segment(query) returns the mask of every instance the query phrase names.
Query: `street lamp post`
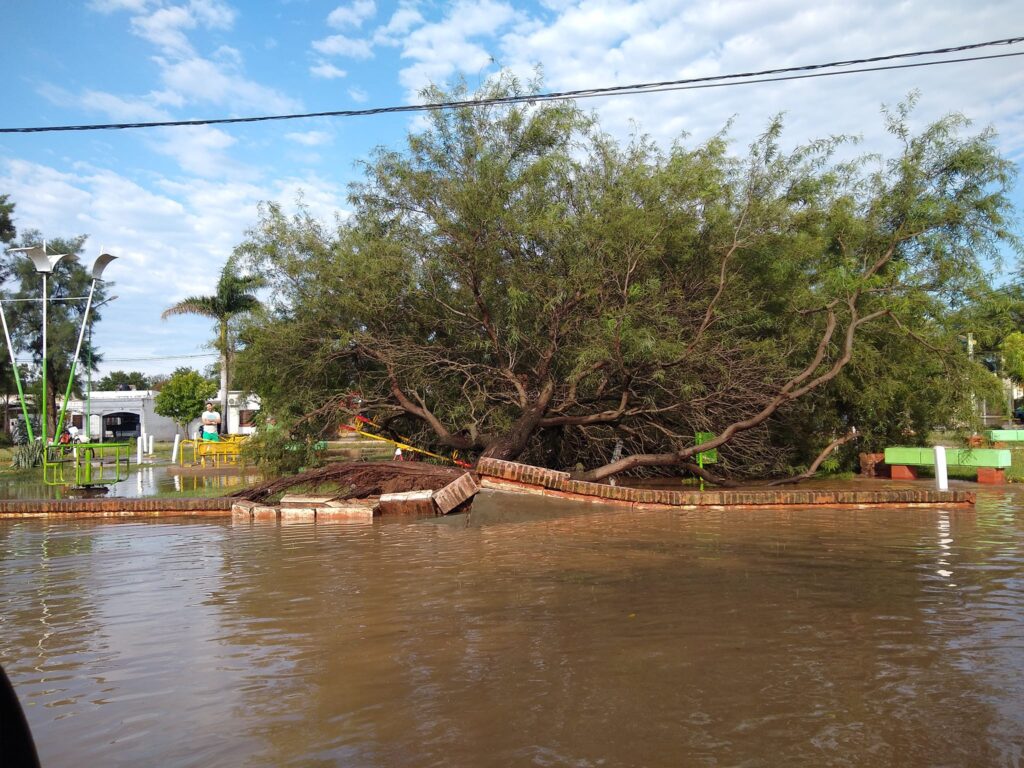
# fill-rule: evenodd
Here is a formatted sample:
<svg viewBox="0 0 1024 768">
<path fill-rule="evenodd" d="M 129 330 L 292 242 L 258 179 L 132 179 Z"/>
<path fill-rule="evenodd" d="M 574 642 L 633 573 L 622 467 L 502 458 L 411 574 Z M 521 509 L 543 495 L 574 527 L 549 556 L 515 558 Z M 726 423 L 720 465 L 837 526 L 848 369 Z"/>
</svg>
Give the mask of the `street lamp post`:
<svg viewBox="0 0 1024 768">
<path fill-rule="evenodd" d="M 66 257 L 74 259 L 75 255 L 65 254 L 47 255 L 45 239 L 41 245 L 10 249 L 9 252 L 23 253 L 31 259 L 37 272 L 42 275 L 42 401 L 40 410 L 41 414 L 41 435 L 42 443 L 45 449 L 47 438 L 46 431 L 47 425 L 46 409 L 47 393 L 47 312 L 49 300 L 48 293 L 48 277 L 53 271 L 59 261 Z"/>
<path fill-rule="evenodd" d="M 90 313 L 92 309 L 92 302 L 97 282 L 101 282 L 103 271 L 117 257 L 102 251 L 94 263 L 91 282 L 82 324 L 68 377 L 68 382 L 56 430 L 58 434 L 61 430 L 69 401 L 77 364 L 85 334 L 86 326 L 89 325 Z"/>
<path fill-rule="evenodd" d="M 87 439 L 92 442 L 91 416 L 92 368 L 93 370 L 92 357 L 93 348 L 92 341 L 93 322 L 89 317 L 88 326 L 88 346 L 87 353 L 88 357 L 87 368 L 87 387 L 86 410 L 86 417 L 85 422 Z M 119 297 L 115 295 L 95 305 L 93 309 L 95 310 L 106 304 L 115 300 Z M 105 435 L 101 423 L 100 438 L 101 443 Z"/>
</svg>

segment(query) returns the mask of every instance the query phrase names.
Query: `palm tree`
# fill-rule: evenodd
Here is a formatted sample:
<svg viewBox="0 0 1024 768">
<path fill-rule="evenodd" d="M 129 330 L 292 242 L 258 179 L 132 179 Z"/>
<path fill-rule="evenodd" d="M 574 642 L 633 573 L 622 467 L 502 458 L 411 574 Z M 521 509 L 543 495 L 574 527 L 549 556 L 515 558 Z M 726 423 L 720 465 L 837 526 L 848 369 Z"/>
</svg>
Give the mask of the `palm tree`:
<svg viewBox="0 0 1024 768">
<path fill-rule="evenodd" d="M 232 346 L 229 341 L 229 322 L 232 317 L 257 309 L 261 305 L 253 292 L 262 285 L 262 280 L 255 276 L 243 276 L 238 274 L 233 263 L 229 260 L 223 268 L 213 296 L 190 296 L 166 309 L 162 314 L 163 319 L 176 315 L 197 315 L 214 319 L 218 324 L 218 340 L 215 346 L 220 355 L 220 386 L 222 395 L 221 412 L 225 428 L 228 421 L 228 391 L 230 380 L 229 371 Z"/>
</svg>

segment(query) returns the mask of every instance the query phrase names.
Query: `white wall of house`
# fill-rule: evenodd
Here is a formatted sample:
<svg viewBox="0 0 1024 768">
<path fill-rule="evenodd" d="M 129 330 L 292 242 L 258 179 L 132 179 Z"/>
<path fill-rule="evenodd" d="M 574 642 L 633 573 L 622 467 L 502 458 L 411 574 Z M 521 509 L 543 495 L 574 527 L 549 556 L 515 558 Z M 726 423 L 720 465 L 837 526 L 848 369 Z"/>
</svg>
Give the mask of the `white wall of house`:
<svg viewBox="0 0 1024 768">
<path fill-rule="evenodd" d="M 175 434 L 181 434 L 177 425 L 173 420 L 156 414 L 154 402 L 157 392 L 150 390 L 130 390 L 126 391 L 93 391 L 89 402 L 83 399 L 74 399 L 69 402 L 66 423 L 80 423 L 92 440 L 108 440 L 138 436 L 139 432 L 154 436 L 156 441 L 173 441 Z M 259 408 L 259 398 L 245 396 L 240 392 L 230 392 L 227 418 L 222 414 L 222 423 L 226 422 L 226 432 L 233 434 L 251 434 L 254 430 L 249 420 Z M 199 430 L 200 421 L 196 419 L 188 425 L 188 437 L 193 438 Z M 86 415 L 91 413 L 90 424 L 85 430 Z"/>
</svg>

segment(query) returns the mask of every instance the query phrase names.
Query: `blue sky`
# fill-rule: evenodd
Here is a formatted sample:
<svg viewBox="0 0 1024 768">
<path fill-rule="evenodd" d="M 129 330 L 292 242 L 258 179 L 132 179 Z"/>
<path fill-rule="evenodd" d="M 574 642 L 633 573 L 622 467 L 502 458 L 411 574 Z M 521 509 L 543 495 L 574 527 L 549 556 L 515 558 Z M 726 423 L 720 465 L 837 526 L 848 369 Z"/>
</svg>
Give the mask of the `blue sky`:
<svg viewBox="0 0 1024 768">
<path fill-rule="evenodd" d="M 2 127 L 199 118 L 362 108 L 416 102 L 419 88 L 463 75 L 472 85 L 503 67 L 528 76 L 539 65 L 550 91 L 748 71 L 951 46 L 1024 34 L 1024 5 L 1018 1 L 922 0 L 888 1 L 722 0 L 691 2 L 600 0 L 409 2 L 286 0 L 95 0 L 80 2 L 9 2 L 4 11 Z M 94 338 L 107 360 L 100 368 L 168 372 L 181 364 L 204 366 L 212 329 L 201 319 L 159 317 L 162 310 L 185 295 L 210 292 L 220 266 L 256 219 L 256 204 L 265 199 L 293 206 L 299 193 L 313 213 L 326 220 L 345 215 L 345 185 L 359 177 L 358 163 L 378 145 L 398 146 L 418 119 L 407 114 L 341 119 L 315 119 L 252 125 L 92 132 L 0 135 L 0 191 L 15 200 L 18 229 L 39 229 L 48 237 L 90 234 L 89 257 L 101 246 L 122 258 L 106 271 L 118 300 L 107 306 Z M 1003 153 L 1019 162 L 1024 154 L 1024 57 L 753 86 L 583 101 L 610 133 L 625 137 L 638 126 L 666 145 L 685 131 L 698 142 L 735 118 L 732 134 L 740 148 L 775 114 L 784 111 L 791 142 L 838 133 L 861 135 L 866 149 L 887 149 L 878 109 L 920 89 L 919 124 L 955 109 L 997 130 Z"/>
</svg>

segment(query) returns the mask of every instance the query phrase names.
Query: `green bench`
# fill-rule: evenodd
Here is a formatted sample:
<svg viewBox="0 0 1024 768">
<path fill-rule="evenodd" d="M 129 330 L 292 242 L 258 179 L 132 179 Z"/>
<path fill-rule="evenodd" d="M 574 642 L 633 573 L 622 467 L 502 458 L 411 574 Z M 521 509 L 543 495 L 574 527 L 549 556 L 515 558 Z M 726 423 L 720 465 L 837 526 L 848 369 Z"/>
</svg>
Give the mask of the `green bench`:
<svg viewBox="0 0 1024 768">
<path fill-rule="evenodd" d="M 1024 429 L 995 429 L 990 430 L 986 433 L 989 441 L 993 443 L 1003 443 L 1024 442 Z"/>
<path fill-rule="evenodd" d="M 978 469 L 977 482 L 987 484 L 998 484 L 1005 483 L 1005 469 L 1011 466 L 1011 453 L 1008 449 L 964 448 L 946 448 L 947 466 L 969 467 Z M 915 468 L 923 466 L 933 467 L 935 463 L 934 449 L 930 447 L 893 447 L 885 449 L 885 463 L 890 466 L 892 479 L 916 479 L 917 475 Z"/>
</svg>

